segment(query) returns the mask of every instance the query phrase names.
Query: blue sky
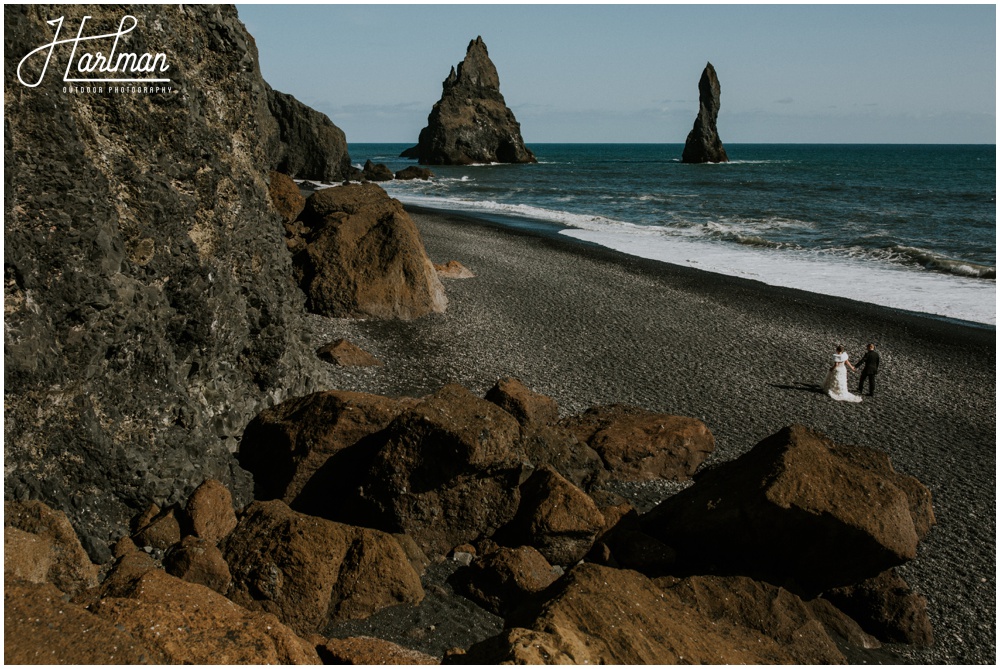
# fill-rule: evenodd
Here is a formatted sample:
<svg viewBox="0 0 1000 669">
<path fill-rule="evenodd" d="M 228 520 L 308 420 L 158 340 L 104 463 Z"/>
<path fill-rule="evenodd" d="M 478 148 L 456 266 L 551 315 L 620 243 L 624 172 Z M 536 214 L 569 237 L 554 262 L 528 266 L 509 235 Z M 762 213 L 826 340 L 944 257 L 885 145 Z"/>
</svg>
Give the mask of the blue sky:
<svg viewBox="0 0 1000 669">
<path fill-rule="evenodd" d="M 723 142 L 996 143 L 996 5 L 238 5 L 240 16 L 257 42 L 263 75 L 270 84 L 325 113 L 346 132 L 349 142 L 415 142 L 450 68 L 463 58 L 468 41 L 481 34 L 499 71 L 502 93 L 520 123 L 525 142 L 683 142 L 697 114 L 697 82 L 707 61 L 714 63 L 723 91 L 718 128 Z"/>
</svg>

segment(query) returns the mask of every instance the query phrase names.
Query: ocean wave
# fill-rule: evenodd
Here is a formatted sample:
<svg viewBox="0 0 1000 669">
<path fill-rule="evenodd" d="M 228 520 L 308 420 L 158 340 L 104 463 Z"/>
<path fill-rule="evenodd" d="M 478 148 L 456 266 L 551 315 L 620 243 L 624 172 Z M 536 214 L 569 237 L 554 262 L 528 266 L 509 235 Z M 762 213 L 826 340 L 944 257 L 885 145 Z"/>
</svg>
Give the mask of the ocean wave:
<svg viewBox="0 0 1000 669">
<path fill-rule="evenodd" d="M 996 267 L 951 258 L 920 248 L 898 245 L 887 249 L 893 256 L 892 260 L 906 264 L 915 264 L 936 272 L 964 277 L 996 280 Z"/>
</svg>

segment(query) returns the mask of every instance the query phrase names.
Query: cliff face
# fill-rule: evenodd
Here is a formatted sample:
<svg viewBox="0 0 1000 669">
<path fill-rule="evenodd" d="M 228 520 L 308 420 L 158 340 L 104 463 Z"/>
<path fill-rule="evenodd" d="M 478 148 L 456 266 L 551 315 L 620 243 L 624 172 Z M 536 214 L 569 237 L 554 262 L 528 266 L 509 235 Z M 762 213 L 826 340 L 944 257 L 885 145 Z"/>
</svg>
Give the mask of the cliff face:
<svg viewBox="0 0 1000 669">
<path fill-rule="evenodd" d="M 708 62 L 699 81 L 699 112 L 692 130 L 688 135 L 682 155 L 682 163 L 728 162 L 728 158 L 719 136 L 716 123 L 721 104 L 720 99 L 721 90 L 717 75 L 712 64 Z"/>
<path fill-rule="evenodd" d="M 149 502 L 180 501 L 208 476 L 224 481 L 240 505 L 251 499 L 251 480 L 230 455 L 245 424 L 267 402 L 310 390 L 300 380 L 311 359 L 298 351 L 295 334 L 303 297 L 293 284 L 280 221 L 267 196 L 267 169 L 278 151 L 279 132 L 268 108 L 268 89 L 260 75 L 255 45 L 232 8 L 206 6 L 86 7 L 18 6 L 5 8 L 5 496 L 9 499 L 39 499 L 67 512 L 95 561 L 109 560 L 105 540 L 122 535 L 128 518 Z M 169 92 L 96 92 L 66 92 L 62 78 L 71 49 L 58 45 L 41 83 L 32 89 L 19 81 L 17 67 L 27 53 L 53 40 L 54 28 L 45 21 L 65 17 L 60 38 L 77 35 L 82 17 L 89 14 L 85 35 L 114 33 L 125 14 L 137 17 L 136 28 L 120 40 L 118 51 L 166 54 Z M 29 83 L 36 79 L 45 57 L 36 54 L 20 72 Z M 109 52 L 110 39 L 79 49 Z"/>
<path fill-rule="evenodd" d="M 277 124 L 279 140 L 274 160 L 276 171 L 294 177 L 329 182 L 351 178 L 356 170 L 351 164 L 345 133 L 330 121 L 327 116 L 303 104 L 290 95 L 268 88 L 268 106 Z"/>
<path fill-rule="evenodd" d="M 442 97 L 434 106 L 428 118 L 428 125 L 421 131 L 417 145 L 404 152 L 403 157 L 417 158 L 421 164 L 532 163 L 537 162 L 533 154 L 524 144 L 518 123 L 499 90 L 499 75 L 480 36 L 469 44 L 465 58 L 443 83 Z"/>
</svg>

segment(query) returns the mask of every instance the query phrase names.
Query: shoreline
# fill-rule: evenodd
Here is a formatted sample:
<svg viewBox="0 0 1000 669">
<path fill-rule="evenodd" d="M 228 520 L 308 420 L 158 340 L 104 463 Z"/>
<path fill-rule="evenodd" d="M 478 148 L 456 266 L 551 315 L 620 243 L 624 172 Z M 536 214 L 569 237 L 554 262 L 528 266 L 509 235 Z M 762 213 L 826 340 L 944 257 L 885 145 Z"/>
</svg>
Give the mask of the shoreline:
<svg viewBox="0 0 1000 669">
<path fill-rule="evenodd" d="M 328 368 L 317 382 L 324 387 L 394 395 L 422 396 L 453 380 L 482 395 L 500 376 L 513 376 L 559 403 L 562 415 L 578 413 L 594 405 L 619 402 L 702 419 L 716 436 L 716 450 L 706 465 L 733 459 L 788 424 L 801 423 L 841 442 L 871 446 L 887 453 L 897 471 L 915 476 L 932 491 L 938 523 L 921 546 L 917 559 L 898 569 L 911 586 L 926 597 L 938 641 L 930 649 L 891 646 L 900 661 L 923 663 L 992 663 L 995 658 L 995 330 L 946 322 L 932 318 L 634 257 L 601 247 L 455 215 L 408 207 L 433 262 L 459 261 L 477 275 L 474 279 L 444 281 L 450 304 L 446 312 L 407 322 L 363 321 L 307 317 L 308 343 L 318 345 L 343 336 L 385 362 L 380 368 Z M 835 344 L 843 342 L 855 361 L 870 338 L 877 340 L 883 361 L 877 396 L 856 404 L 834 402 L 817 390 Z"/>
<path fill-rule="evenodd" d="M 607 254 L 608 258 L 633 263 L 638 267 L 645 267 L 649 272 L 667 271 L 680 276 L 703 277 L 706 282 L 718 282 L 720 289 L 727 282 L 764 293 L 772 292 L 778 299 L 784 294 L 797 299 L 806 298 L 821 302 L 830 301 L 832 306 L 842 303 L 851 305 L 857 309 L 871 309 L 884 311 L 898 318 L 912 321 L 916 328 L 934 323 L 949 327 L 954 326 L 962 329 L 981 330 L 995 336 L 996 325 L 863 302 L 849 298 L 817 293 L 803 289 L 772 285 L 758 280 L 723 274 L 633 255 L 593 242 L 560 234 L 561 230 L 572 228 L 554 223 L 506 218 L 504 223 L 496 222 L 486 215 L 414 205 L 404 204 L 404 209 L 411 214 L 449 219 L 521 236 L 541 238 L 557 246 L 571 251 L 575 248 L 584 248 L 586 253 L 596 254 Z"/>
</svg>

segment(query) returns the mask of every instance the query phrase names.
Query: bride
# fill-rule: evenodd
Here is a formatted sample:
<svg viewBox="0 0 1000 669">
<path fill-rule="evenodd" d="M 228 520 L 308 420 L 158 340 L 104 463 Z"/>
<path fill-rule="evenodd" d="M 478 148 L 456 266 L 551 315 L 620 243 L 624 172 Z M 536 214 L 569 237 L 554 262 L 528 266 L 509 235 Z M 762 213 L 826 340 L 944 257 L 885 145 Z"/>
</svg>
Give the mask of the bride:
<svg viewBox="0 0 1000 669">
<path fill-rule="evenodd" d="M 855 370 L 849 359 L 848 354 L 844 352 L 843 347 L 838 345 L 833 358 L 833 365 L 830 369 L 823 383 L 822 389 L 832 398 L 839 401 L 862 402 L 862 397 L 849 392 L 847 382 L 847 368 Z"/>
</svg>

